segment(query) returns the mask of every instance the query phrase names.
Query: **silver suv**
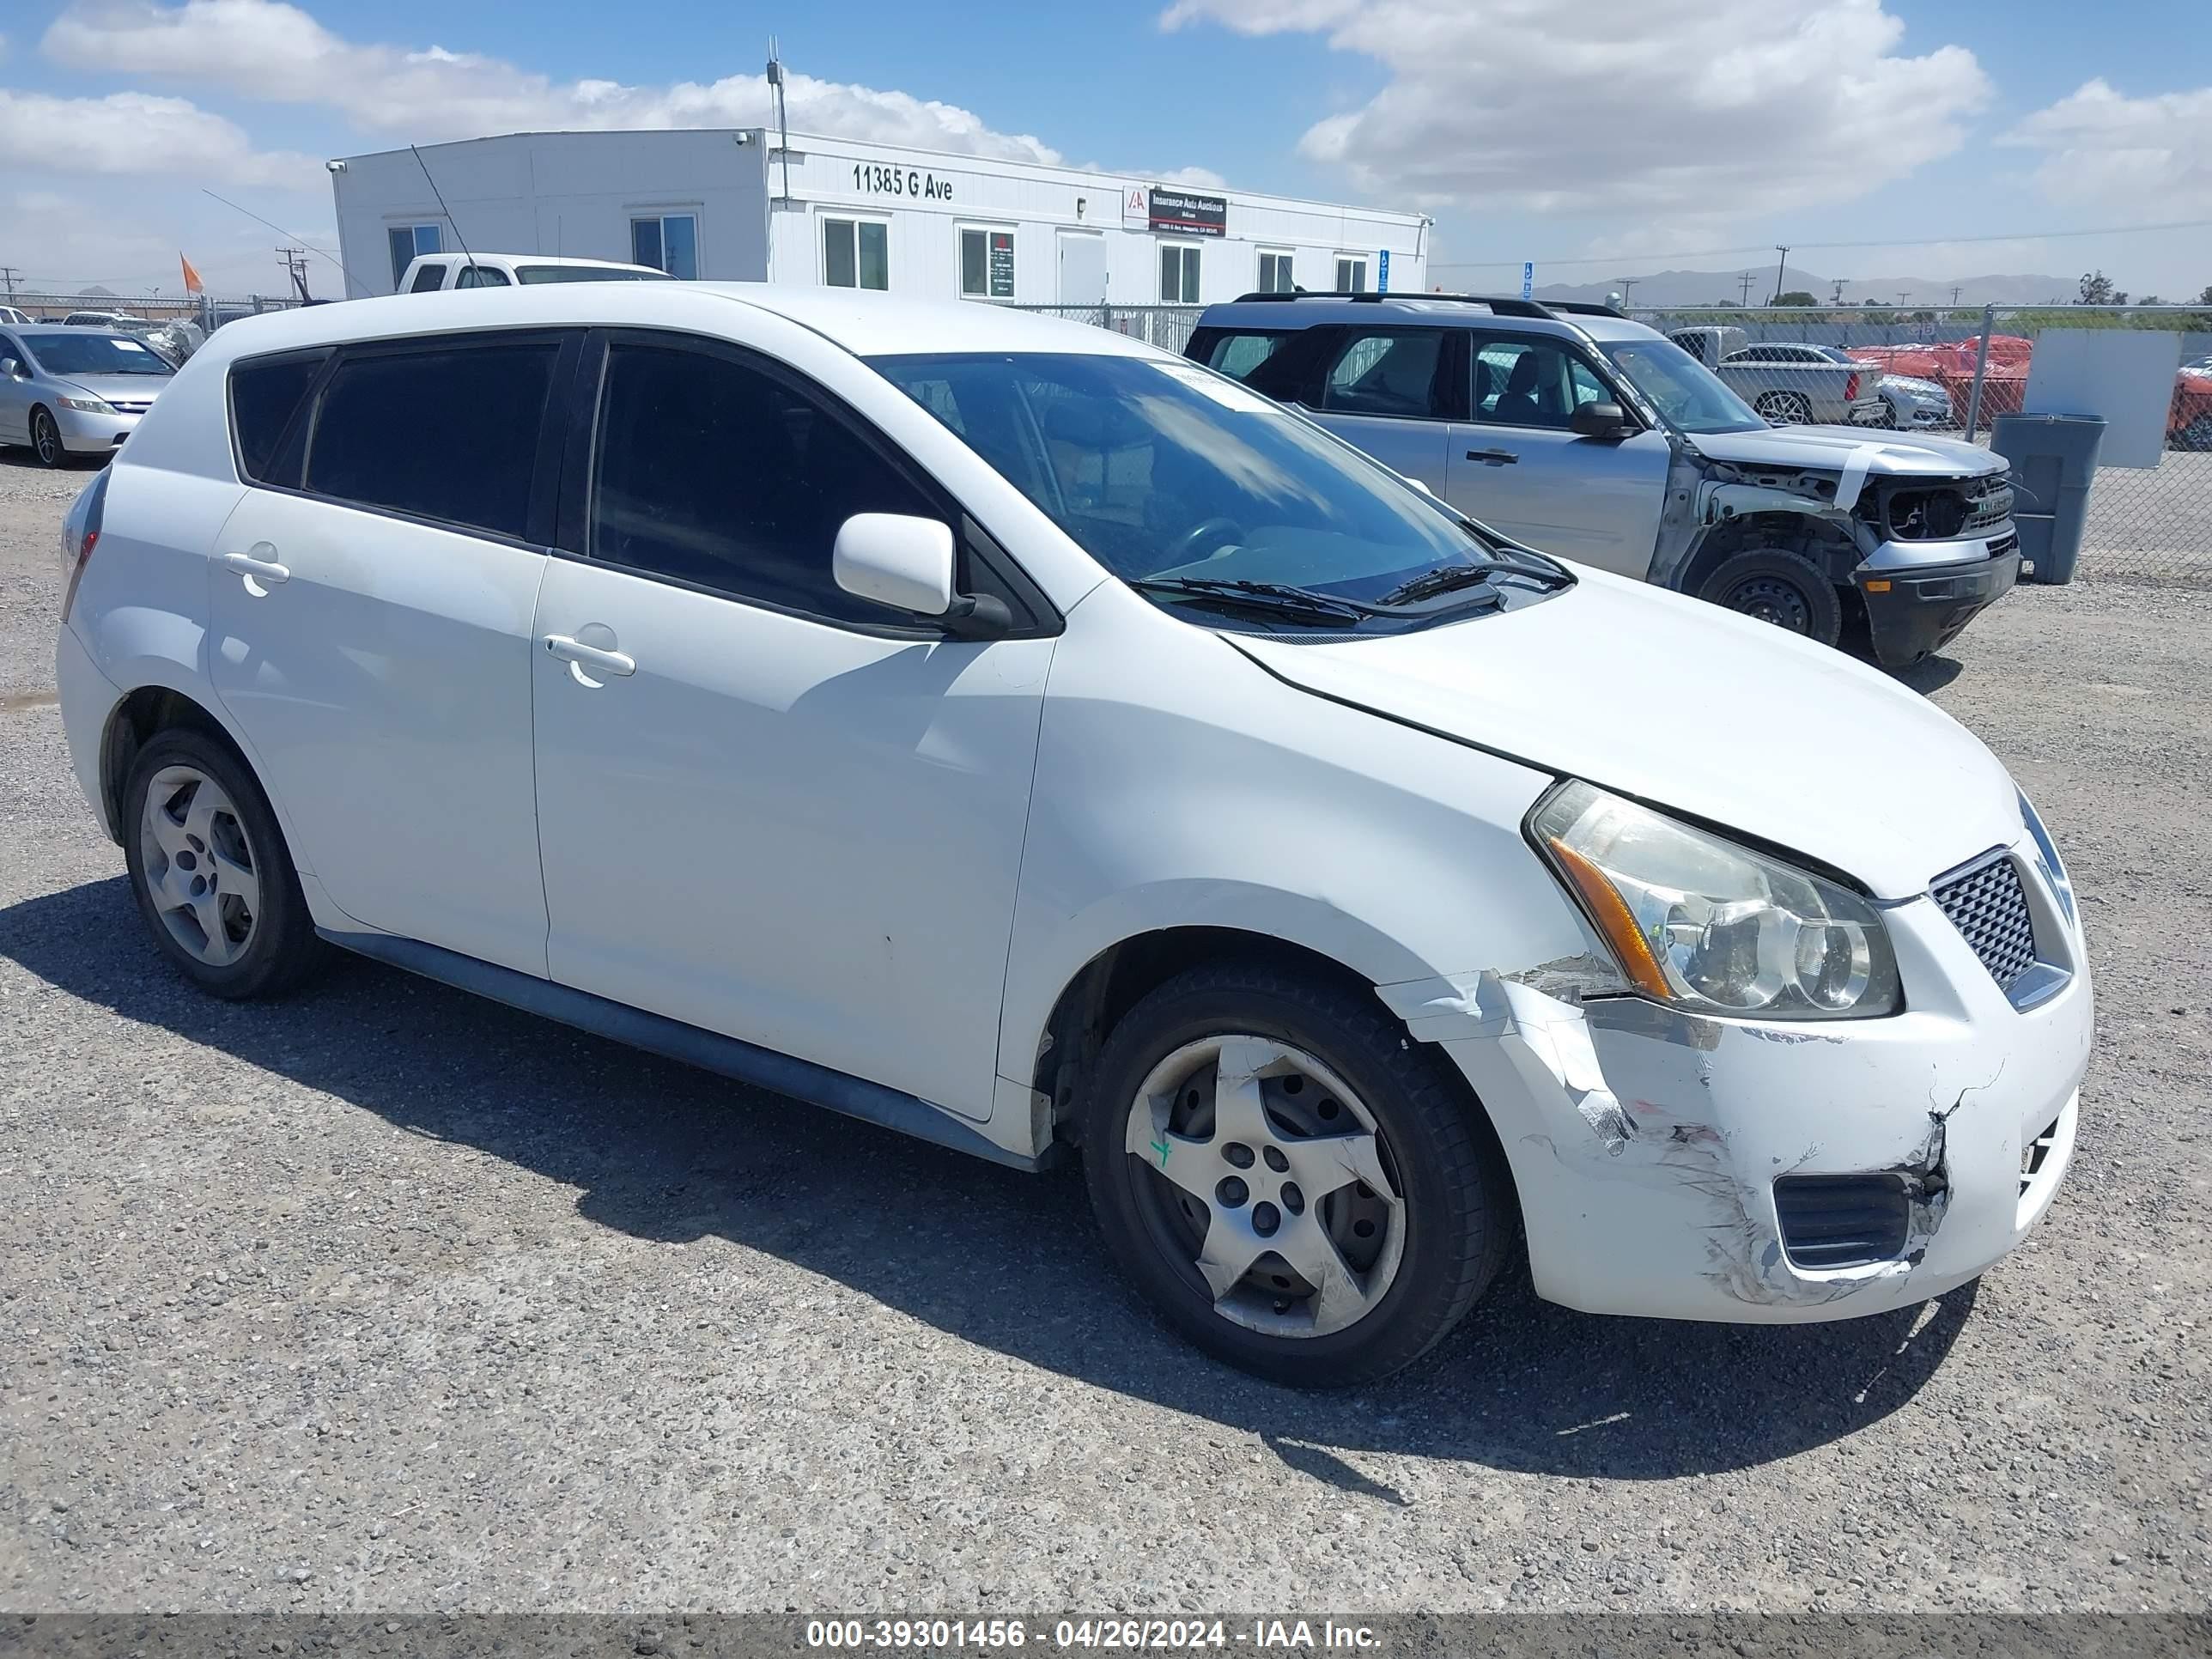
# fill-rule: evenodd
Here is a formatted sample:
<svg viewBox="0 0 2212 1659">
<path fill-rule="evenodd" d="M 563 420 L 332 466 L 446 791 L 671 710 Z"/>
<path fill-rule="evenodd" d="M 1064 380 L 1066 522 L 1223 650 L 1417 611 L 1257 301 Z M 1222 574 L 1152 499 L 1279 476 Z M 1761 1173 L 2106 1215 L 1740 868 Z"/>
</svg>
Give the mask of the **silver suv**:
<svg viewBox="0 0 2212 1659">
<path fill-rule="evenodd" d="M 1852 612 L 1863 612 L 1874 654 L 1887 666 L 1905 665 L 1940 648 L 2016 581 L 2021 566 L 2005 460 L 1961 441 L 1839 426 L 1772 426 L 1675 343 L 1603 306 L 1454 295 L 1255 293 L 1205 311 L 1186 355 L 1288 404 L 1504 538 L 1549 553 L 1673 587 L 1832 645 Z"/>
</svg>

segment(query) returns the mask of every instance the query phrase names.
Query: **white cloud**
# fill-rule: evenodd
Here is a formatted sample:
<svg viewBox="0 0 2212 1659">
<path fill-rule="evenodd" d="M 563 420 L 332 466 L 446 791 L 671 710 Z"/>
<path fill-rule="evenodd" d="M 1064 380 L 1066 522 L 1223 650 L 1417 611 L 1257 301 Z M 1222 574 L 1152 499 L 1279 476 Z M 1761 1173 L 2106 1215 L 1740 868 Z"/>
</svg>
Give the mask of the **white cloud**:
<svg viewBox="0 0 2212 1659">
<path fill-rule="evenodd" d="M 1999 142 L 2039 150 L 2044 155 L 2034 175 L 2037 185 L 2054 203 L 2094 205 L 2115 214 L 2155 214 L 2160 219 L 2212 210 L 2212 88 L 2138 98 L 2127 97 L 2099 77 L 2018 124 Z"/>
<path fill-rule="evenodd" d="M 42 46 L 47 56 L 79 70 L 168 78 L 220 87 L 252 100 L 333 107 L 362 131 L 417 142 L 533 129 L 765 125 L 772 106 L 764 76 L 746 75 L 645 88 L 599 80 L 557 82 L 502 60 L 435 46 L 418 50 L 346 40 L 303 10 L 277 0 L 75 0 L 47 30 Z M 785 96 L 793 129 L 1015 160 L 1058 163 L 1060 155 L 1032 136 L 997 132 L 970 111 L 936 100 L 787 72 Z"/>
<path fill-rule="evenodd" d="M 1569 7 L 1534 0 L 1178 0 L 1160 20 L 1170 30 L 1212 21 L 1248 35 L 1326 31 L 1332 47 L 1374 58 L 1391 72 L 1387 85 L 1364 106 L 1314 121 L 1299 143 L 1307 157 L 1339 167 L 1373 197 L 1414 205 L 1734 216 L 1848 200 L 1898 179 L 1962 144 L 1962 119 L 1986 102 L 1990 86 L 1971 51 L 1948 45 L 1915 58 L 1895 53 L 1905 27 L 1875 0 L 1599 0 Z"/>
<path fill-rule="evenodd" d="M 69 98 L 0 88 L 0 173 L 18 167 L 40 173 L 125 175 L 179 174 L 233 184 L 303 185 L 313 181 L 316 164 L 301 155 L 257 152 L 241 128 L 184 100 L 125 92 L 99 97 Z"/>
</svg>

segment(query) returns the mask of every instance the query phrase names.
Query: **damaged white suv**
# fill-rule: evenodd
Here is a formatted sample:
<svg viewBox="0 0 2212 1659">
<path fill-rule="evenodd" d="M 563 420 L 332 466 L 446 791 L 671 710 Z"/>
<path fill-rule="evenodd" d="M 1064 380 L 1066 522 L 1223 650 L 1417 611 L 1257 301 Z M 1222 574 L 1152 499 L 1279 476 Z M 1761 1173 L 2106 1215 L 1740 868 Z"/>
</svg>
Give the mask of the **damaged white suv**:
<svg viewBox="0 0 2212 1659">
<path fill-rule="evenodd" d="M 2092 1024 L 2086 946 L 2059 855 L 2002 767 L 1964 729 L 1873 670 L 1717 607 L 1494 543 L 1397 476 L 1227 378 L 1103 331 L 978 307 L 805 289 L 633 283 L 455 292 L 272 315 L 224 329 L 192 360 L 70 514 L 58 678 L 76 773 L 125 863 L 154 945 L 214 995 L 279 994 L 334 945 L 1023 1170 L 1079 1148 L 1107 1243 L 1159 1312 L 1210 1352 L 1293 1383 L 1346 1384 L 1405 1365 L 1466 1314 L 1522 1234 L 1540 1294 L 1587 1310 L 1739 1321 L 1828 1319 L 1907 1304 L 1980 1274 L 2035 1223 L 2068 1167 Z M 1760 715 L 1720 720 L 1753 685 Z"/>
</svg>

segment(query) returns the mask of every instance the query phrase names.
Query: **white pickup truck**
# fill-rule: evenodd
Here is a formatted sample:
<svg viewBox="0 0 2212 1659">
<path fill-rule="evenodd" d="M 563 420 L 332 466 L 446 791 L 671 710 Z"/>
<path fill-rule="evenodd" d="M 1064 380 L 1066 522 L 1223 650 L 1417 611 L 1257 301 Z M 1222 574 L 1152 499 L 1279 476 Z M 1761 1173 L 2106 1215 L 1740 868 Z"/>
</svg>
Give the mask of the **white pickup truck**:
<svg viewBox="0 0 2212 1659">
<path fill-rule="evenodd" d="M 1836 348 L 1791 342 L 1752 343 L 1746 330 L 1730 325 L 1702 325 L 1671 331 L 1667 337 L 1709 368 L 1772 425 L 1881 425 L 1888 410 L 1879 392 L 1881 372 L 1854 362 Z"/>
<path fill-rule="evenodd" d="M 456 289 L 613 280 L 672 281 L 665 272 L 649 266 L 584 258 L 500 253 L 453 252 L 416 256 L 404 270 L 398 292 L 417 293 Z"/>
</svg>

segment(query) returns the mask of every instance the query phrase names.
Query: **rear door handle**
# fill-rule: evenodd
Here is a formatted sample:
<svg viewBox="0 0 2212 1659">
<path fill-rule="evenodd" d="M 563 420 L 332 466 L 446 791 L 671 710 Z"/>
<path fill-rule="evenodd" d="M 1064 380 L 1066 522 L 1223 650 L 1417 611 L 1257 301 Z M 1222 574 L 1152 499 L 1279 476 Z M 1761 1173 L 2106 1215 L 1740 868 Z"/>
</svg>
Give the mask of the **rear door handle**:
<svg viewBox="0 0 2212 1659">
<path fill-rule="evenodd" d="M 1519 458 L 1516 453 L 1497 449 L 1473 450 L 1466 452 L 1466 459 L 1471 461 L 1478 461 L 1488 465 L 1500 465 L 1517 464 Z"/>
<path fill-rule="evenodd" d="M 223 565 L 244 576 L 248 590 L 258 597 L 265 593 L 266 588 L 289 581 L 290 574 L 289 568 L 274 559 L 276 550 L 271 543 L 256 543 L 249 553 L 230 552 L 221 556 Z"/>
<path fill-rule="evenodd" d="M 588 645 L 569 636 L 549 635 L 544 640 L 550 653 L 557 659 L 615 677 L 629 677 L 635 672 L 635 660 L 627 654 Z"/>
</svg>

